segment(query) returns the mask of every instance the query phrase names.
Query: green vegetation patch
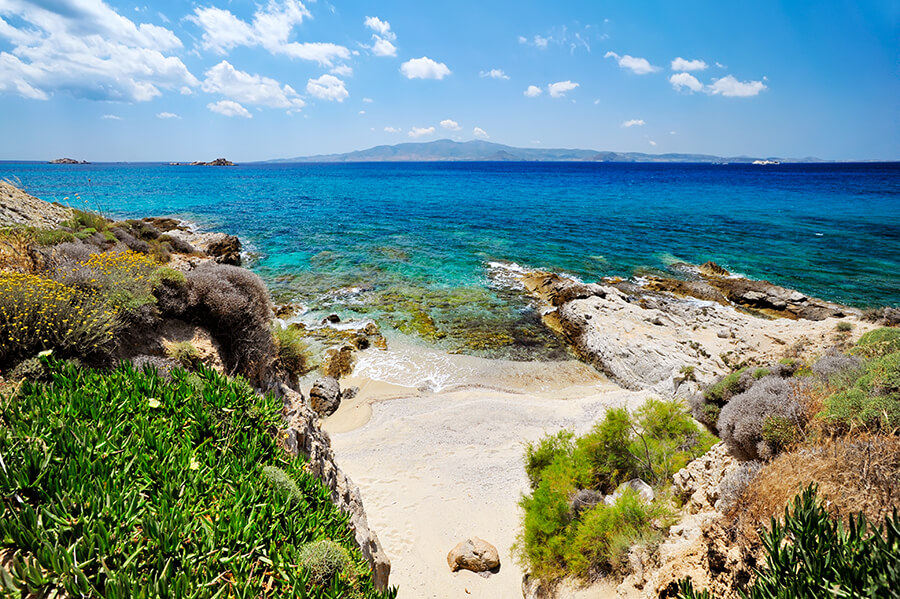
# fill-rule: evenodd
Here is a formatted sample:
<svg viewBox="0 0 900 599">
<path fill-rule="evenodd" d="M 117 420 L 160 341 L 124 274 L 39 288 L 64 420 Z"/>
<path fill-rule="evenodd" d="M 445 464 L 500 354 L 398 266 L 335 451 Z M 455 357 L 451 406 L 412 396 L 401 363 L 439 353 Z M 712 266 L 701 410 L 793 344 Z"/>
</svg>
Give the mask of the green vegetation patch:
<svg viewBox="0 0 900 599">
<path fill-rule="evenodd" d="M 861 336 L 851 353 L 871 358 L 885 355 L 891 353 L 900 351 L 900 328 L 890 328 L 886 327 L 870 331 Z"/>
<path fill-rule="evenodd" d="M 879 528 L 871 528 L 862 513 L 852 516 L 847 527 L 832 517 L 816 498 L 816 488 L 812 484 L 787 507 L 782 523 L 773 518 L 770 529 L 761 535 L 766 556 L 765 565 L 757 571 L 757 577 L 748 592 L 741 595 L 750 599 L 817 599 L 823 597 L 885 598 L 898 596 L 897 583 L 900 578 L 900 517 L 896 511 Z M 695 591 L 689 579 L 681 580 L 679 597 L 683 599 L 712 599 L 708 591 Z"/>
<path fill-rule="evenodd" d="M 280 450 L 273 435 L 280 425 L 281 401 L 253 394 L 244 383 L 232 382 L 202 367 L 197 375 L 175 370 L 167 383 L 153 370 L 138 371 L 128 362 L 107 373 L 47 360 L 53 381 L 41 384 L 25 381 L 16 395 L 4 400 L 0 409 L 0 543 L 12 558 L 0 572 L 3 589 L 14 596 L 72 596 L 117 598 L 296 597 L 394 597 L 397 591 L 375 592 L 365 561 L 355 546 L 347 516 L 334 507 L 324 486 Z M 301 546 L 327 538 L 347 552 L 354 575 L 337 574 L 325 584 L 302 562 Z"/>
<path fill-rule="evenodd" d="M 653 524 L 668 513 L 666 502 L 660 499 L 646 504 L 629 489 L 610 506 L 603 502 L 603 495 L 612 493 L 622 483 L 639 477 L 663 494 L 671 475 L 708 450 L 715 442 L 715 437 L 698 428 L 679 401 L 663 401 L 650 399 L 633 414 L 624 409 L 610 409 L 602 420 L 586 435 L 576 438 L 566 430 L 526 446 L 525 465 L 533 491 L 519 502 L 525 513 L 517 548 L 521 560 L 536 576 L 552 578 L 572 573 L 584 577 L 617 568 L 629 546 L 659 534 Z"/>
<path fill-rule="evenodd" d="M 862 372 L 855 381 L 849 381 L 846 387 L 829 396 L 825 401 L 825 409 L 819 416 L 832 423 L 844 428 L 862 427 L 870 429 L 895 430 L 900 428 L 900 350 L 892 353 L 871 358 L 865 362 Z"/>
</svg>

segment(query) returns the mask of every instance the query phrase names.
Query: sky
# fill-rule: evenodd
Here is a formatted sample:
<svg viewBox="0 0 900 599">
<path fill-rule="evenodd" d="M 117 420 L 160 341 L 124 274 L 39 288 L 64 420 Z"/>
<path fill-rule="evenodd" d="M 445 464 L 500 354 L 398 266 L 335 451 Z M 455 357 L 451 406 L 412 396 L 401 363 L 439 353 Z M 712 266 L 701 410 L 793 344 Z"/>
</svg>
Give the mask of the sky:
<svg viewBox="0 0 900 599">
<path fill-rule="evenodd" d="M 803 157 L 843 160 L 900 160 L 900 1 L 662 1 L 655 2 L 458 0 L 454 2 L 303 0 L 221 0 L 142 2 L 87 0 L 0 0 L 0 160 L 47 160 L 63 156 L 93 161 L 194 161 L 219 157 L 247 161 L 344 152 L 394 143 L 482 139 L 519 147 L 578 148 L 627 152 Z"/>
</svg>

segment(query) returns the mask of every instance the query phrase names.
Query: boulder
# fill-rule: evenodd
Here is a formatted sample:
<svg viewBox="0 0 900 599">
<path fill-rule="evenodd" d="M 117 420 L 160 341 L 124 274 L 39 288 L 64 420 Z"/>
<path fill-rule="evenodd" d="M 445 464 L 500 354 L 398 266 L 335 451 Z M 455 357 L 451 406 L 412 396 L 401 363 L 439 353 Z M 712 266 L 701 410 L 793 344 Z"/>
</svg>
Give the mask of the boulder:
<svg viewBox="0 0 900 599">
<path fill-rule="evenodd" d="M 341 400 L 341 390 L 338 380 L 332 377 L 322 377 L 315 381 L 310 392 L 310 404 L 313 409 L 320 417 L 324 418 L 334 413 L 339 407 Z"/>
<path fill-rule="evenodd" d="M 614 504 L 617 499 L 623 495 L 625 491 L 629 488 L 633 489 L 641 500 L 647 503 L 652 502 L 655 497 L 655 493 L 650 485 L 640 479 L 633 479 L 620 485 L 612 494 L 605 497 L 603 502 L 609 505 Z"/>
<path fill-rule="evenodd" d="M 349 375 L 352 371 L 353 355 L 353 346 L 345 345 L 340 348 L 331 348 L 326 351 L 325 360 L 323 366 L 323 373 L 325 376 L 332 377 L 336 379 Z"/>
<path fill-rule="evenodd" d="M 241 250 L 241 244 L 239 238 L 235 236 L 224 234 L 220 234 L 215 239 L 211 240 L 205 249 L 206 253 L 218 263 L 240 266 L 241 262 L 240 252 Z"/>
<path fill-rule="evenodd" d="M 499 554 L 495 546 L 475 536 L 459 543 L 448 553 L 447 560 L 451 571 L 455 572 L 461 569 L 466 569 L 475 572 L 484 572 L 492 570 L 500 566 Z"/>
</svg>

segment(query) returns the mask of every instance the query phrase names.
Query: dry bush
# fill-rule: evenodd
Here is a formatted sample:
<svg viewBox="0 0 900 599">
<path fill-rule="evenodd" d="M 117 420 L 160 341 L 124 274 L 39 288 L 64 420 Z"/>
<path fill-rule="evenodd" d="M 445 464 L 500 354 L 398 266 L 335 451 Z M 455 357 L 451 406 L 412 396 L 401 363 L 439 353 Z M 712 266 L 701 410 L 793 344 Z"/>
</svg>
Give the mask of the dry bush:
<svg viewBox="0 0 900 599">
<path fill-rule="evenodd" d="M 276 351 L 270 327 L 273 314 L 267 288 L 257 275 L 238 267 L 206 262 L 187 274 L 188 302 L 192 318 L 210 331 L 216 340 L 222 345 L 224 362 L 228 371 L 242 373 L 252 380 L 257 380 L 275 359 Z"/>
<path fill-rule="evenodd" d="M 803 419 L 805 412 L 797 397 L 798 383 L 770 375 L 760 379 L 745 391 L 732 397 L 722 409 L 718 421 L 719 436 L 727 445 L 730 453 L 739 460 L 751 460 L 766 459 L 772 456 L 781 445 L 785 445 L 790 440 L 783 437 L 790 434 L 788 429 L 793 427 L 797 434 L 805 423 Z M 768 438 L 767 429 L 771 430 L 774 423 L 777 427 L 778 439 Z"/>
<path fill-rule="evenodd" d="M 725 516 L 746 540 L 755 541 L 758 528 L 768 525 L 771 518 L 783 515 L 785 506 L 799 493 L 811 483 L 817 483 L 819 496 L 832 514 L 845 520 L 850 514 L 862 511 L 870 522 L 880 524 L 900 502 L 900 438 L 892 435 L 872 435 L 830 438 L 820 443 L 782 454 L 763 468 Z"/>
<path fill-rule="evenodd" d="M 822 357 L 812 365 L 812 369 L 813 373 L 826 382 L 836 379 L 840 380 L 857 373 L 863 366 L 862 360 L 855 356 L 848 355 L 841 353 L 832 353 Z"/>
</svg>

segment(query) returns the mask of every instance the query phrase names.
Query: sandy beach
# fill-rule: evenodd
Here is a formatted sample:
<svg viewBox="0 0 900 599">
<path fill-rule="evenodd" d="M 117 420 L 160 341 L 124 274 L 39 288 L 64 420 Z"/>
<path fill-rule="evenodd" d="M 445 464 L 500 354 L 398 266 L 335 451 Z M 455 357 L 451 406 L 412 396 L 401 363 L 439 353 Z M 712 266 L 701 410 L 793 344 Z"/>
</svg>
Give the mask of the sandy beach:
<svg viewBox="0 0 900 599">
<path fill-rule="evenodd" d="M 528 487 L 522 461 L 525 443 L 565 428 L 583 433 L 611 406 L 639 406 L 649 393 L 624 391 L 580 362 L 527 363 L 489 360 L 403 346 L 386 351 L 372 350 L 362 353 L 354 377 L 341 383 L 361 387 L 357 397 L 345 403 L 325 422 L 339 466 L 360 486 L 370 525 L 377 532 L 392 563 L 391 584 L 399 585 L 401 599 L 466 597 L 497 598 L 520 598 L 523 572 L 512 552 L 521 517 L 517 502 Z M 451 573 L 445 558 L 451 547 L 470 536 L 478 536 L 497 546 L 502 564 L 498 573 L 485 576 L 466 571 Z"/>
</svg>

